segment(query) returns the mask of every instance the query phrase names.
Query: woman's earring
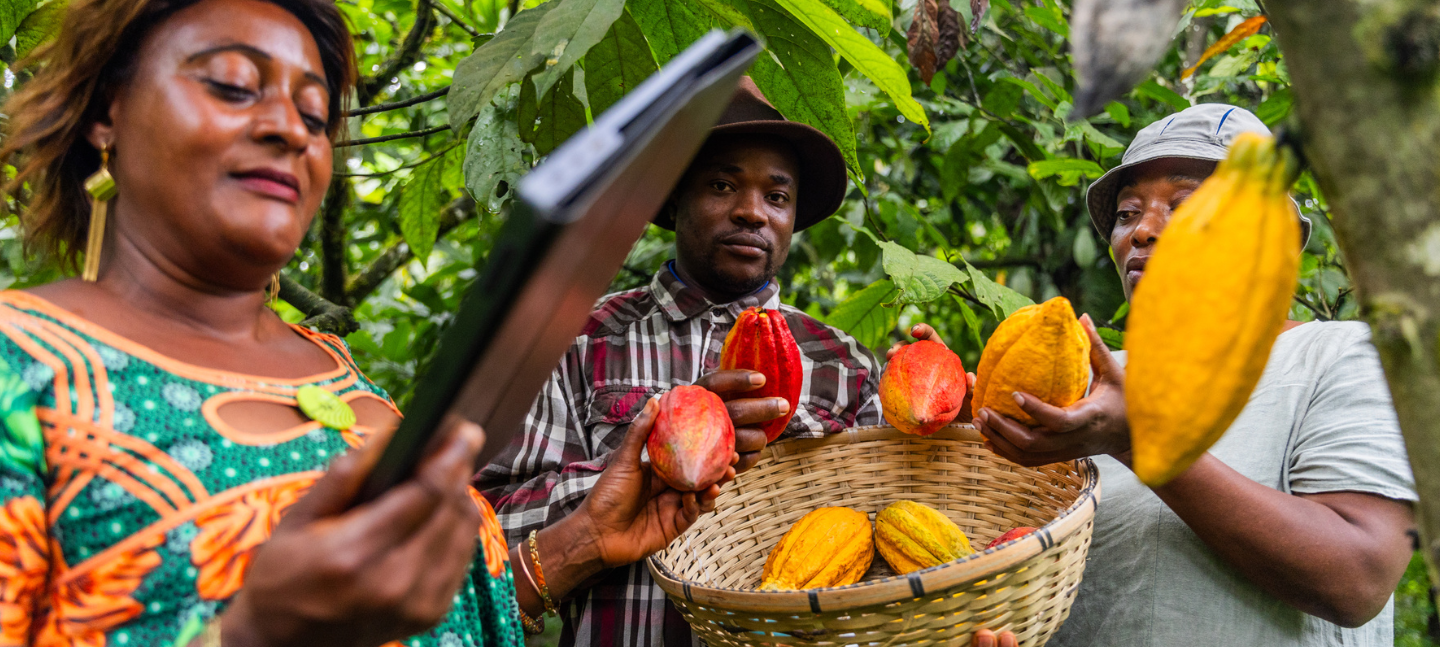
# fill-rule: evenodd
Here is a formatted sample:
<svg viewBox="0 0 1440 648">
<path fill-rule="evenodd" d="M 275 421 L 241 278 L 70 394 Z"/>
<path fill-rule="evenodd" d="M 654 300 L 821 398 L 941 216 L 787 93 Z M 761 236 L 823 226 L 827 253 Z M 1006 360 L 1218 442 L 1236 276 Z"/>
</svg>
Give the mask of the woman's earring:
<svg viewBox="0 0 1440 648">
<path fill-rule="evenodd" d="M 107 216 L 108 201 L 115 197 L 117 192 L 115 180 L 108 170 L 108 159 L 111 146 L 107 145 L 100 150 L 102 161 L 99 170 L 86 179 L 83 187 L 92 197 L 92 210 L 82 276 L 83 281 L 95 282 L 98 278 L 101 251 L 103 247 Z"/>
<path fill-rule="evenodd" d="M 268 300 L 272 308 L 278 303 L 280 292 L 280 274 L 278 272 L 273 275 L 270 283 Z"/>
</svg>

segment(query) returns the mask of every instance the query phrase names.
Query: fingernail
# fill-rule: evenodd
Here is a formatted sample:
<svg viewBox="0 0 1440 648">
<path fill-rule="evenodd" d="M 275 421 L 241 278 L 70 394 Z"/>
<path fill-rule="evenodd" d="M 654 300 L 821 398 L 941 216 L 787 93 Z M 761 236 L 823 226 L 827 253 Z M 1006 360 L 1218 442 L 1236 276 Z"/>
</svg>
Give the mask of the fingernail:
<svg viewBox="0 0 1440 648">
<path fill-rule="evenodd" d="M 972 420 L 972 426 L 978 429 L 983 426 L 980 418 L 977 417 Z"/>
<path fill-rule="evenodd" d="M 1018 405 L 1023 406 L 1025 403 L 1024 399 L 1019 392 L 1012 392 L 1012 396 Z"/>
<path fill-rule="evenodd" d="M 750 384 L 754 386 L 760 386 L 764 384 L 766 380 L 765 375 L 759 372 L 752 372 L 749 377 Z"/>
<path fill-rule="evenodd" d="M 774 404 L 777 410 L 784 412 L 788 412 L 789 408 L 789 404 L 786 399 L 777 397 L 773 399 Z"/>
</svg>

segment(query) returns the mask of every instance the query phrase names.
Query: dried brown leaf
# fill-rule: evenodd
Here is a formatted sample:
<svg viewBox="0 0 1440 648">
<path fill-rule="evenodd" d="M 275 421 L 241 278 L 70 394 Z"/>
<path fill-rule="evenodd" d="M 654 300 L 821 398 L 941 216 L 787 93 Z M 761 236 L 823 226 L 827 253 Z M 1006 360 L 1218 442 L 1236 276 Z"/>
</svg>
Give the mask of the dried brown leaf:
<svg viewBox="0 0 1440 648">
<path fill-rule="evenodd" d="M 972 35 L 977 31 L 985 14 L 989 10 L 990 0 L 971 0 L 970 4 L 972 17 L 969 29 Z"/>
<path fill-rule="evenodd" d="M 937 69 L 946 65 L 966 43 L 965 35 L 962 31 L 959 14 L 950 4 L 948 0 L 939 0 L 939 10 L 937 16 L 937 26 L 936 65 Z"/>
<path fill-rule="evenodd" d="M 938 31 L 938 6 L 936 0 L 919 0 L 916 5 L 914 19 L 907 33 L 907 40 L 909 60 L 919 73 L 923 82 L 929 84 L 936 70 Z"/>
<path fill-rule="evenodd" d="M 1217 55 L 1223 53 L 1241 41 L 1257 33 L 1266 21 L 1266 16 L 1258 15 L 1242 22 L 1212 45 L 1206 49 L 1196 63 L 1182 72 L 1181 79 L 1187 79 L 1197 71 L 1201 64 Z"/>
</svg>

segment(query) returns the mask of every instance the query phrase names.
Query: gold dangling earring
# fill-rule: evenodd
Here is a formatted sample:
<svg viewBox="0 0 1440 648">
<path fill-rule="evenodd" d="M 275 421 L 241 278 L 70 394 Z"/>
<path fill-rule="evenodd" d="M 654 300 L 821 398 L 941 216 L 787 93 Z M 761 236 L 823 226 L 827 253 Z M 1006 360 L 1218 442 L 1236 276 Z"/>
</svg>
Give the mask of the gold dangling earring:
<svg viewBox="0 0 1440 648">
<path fill-rule="evenodd" d="M 83 281 L 92 282 L 97 281 L 101 254 L 103 246 L 107 216 L 108 201 L 114 198 L 117 193 L 116 183 L 108 168 L 108 159 L 111 146 L 107 144 L 100 151 L 102 159 L 100 169 L 85 180 L 84 188 L 92 197 L 92 210 L 82 276 Z"/>
<path fill-rule="evenodd" d="M 269 293 L 268 299 L 269 303 L 272 308 L 276 306 L 279 300 L 280 290 L 280 274 L 278 272 L 273 275 L 268 289 Z"/>
</svg>

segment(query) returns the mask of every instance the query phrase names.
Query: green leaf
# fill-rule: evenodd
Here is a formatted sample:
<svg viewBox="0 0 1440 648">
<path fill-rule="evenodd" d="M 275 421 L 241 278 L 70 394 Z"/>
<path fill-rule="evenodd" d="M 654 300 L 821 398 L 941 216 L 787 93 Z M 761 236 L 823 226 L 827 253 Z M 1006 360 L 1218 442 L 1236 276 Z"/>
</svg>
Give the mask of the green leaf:
<svg viewBox="0 0 1440 648">
<path fill-rule="evenodd" d="M 1024 295 L 997 283 L 967 261 L 966 266 L 976 299 L 991 308 L 997 318 L 1002 320 L 1020 308 L 1033 304 L 1034 302 Z"/>
<path fill-rule="evenodd" d="M 1090 222 L 1084 222 L 1077 229 L 1075 238 L 1072 247 L 1072 255 L 1077 265 L 1083 269 L 1091 267 L 1098 258 L 1098 249 L 1094 239 L 1090 232 L 1091 226 Z"/>
<path fill-rule="evenodd" d="M 1037 24 L 1059 35 L 1063 38 L 1069 38 L 1069 27 L 1059 8 L 1052 6 L 1027 6 L 1024 10 L 1024 15 Z"/>
<path fill-rule="evenodd" d="M 493 213 L 498 211 L 517 181 L 528 169 L 524 159 L 525 144 L 520 140 L 515 118 L 505 115 L 513 108 L 516 100 L 513 88 L 502 95 L 507 108 L 503 111 L 490 104 L 480 111 L 466 145 L 464 168 L 466 186 L 475 200 Z"/>
<path fill-rule="evenodd" d="M 16 32 L 22 22 L 35 8 L 38 0 L 5 0 L 0 6 L 0 46 L 6 44 Z"/>
<path fill-rule="evenodd" d="M 1029 92 L 1031 96 L 1053 111 L 1057 108 L 1057 103 L 1033 84 L 1025 80 L 1013 77 L 1004 77 L 1002 80 Z"/>
<path fill-rule="evenodd" d="M 17 60 L 26 57 L 37 47 L 52 38 L 58 31 L 68 5 L 68 0 L 52 0 L 50 2 L 32 12 L 21 21 L 15 31 Z"/>
<path fill-rule="evenodd" d="M 591 112 L 597 117 L 659 68 L 637 22 L 627 10 L 614 22 L 604 38 L 587 53 L 584 62 L 584 79 Z"/>
<path fill-rule="evenodd" d="M 697 10 L 691 0 L 629 0 L 628 9 L 643 32 L 658 64 L 663 65 L 716 25 L 708 13 Z"/>
<path fill-rule="evenodd" d="M 574 73 L 571 69 L 538 103 L 535 98 L 536 89 L 533 84 L 523 84 L 517 109 L 517 126 L 520 140 L 534 145 L 538 155 L 547 155 L 571 136 L 586 126 L 585 107 L 573 94 Z"/>
<path fill-rule="evenodd" d="M 879 348 L 885 344 L 898 323 L 899 308 L 885 305 L 893 300 L 898 290 L 889 279 L 881 279 L 850 296 L 835 307 L 825 319 L 825 323 L 846 332 L 855 337 L 860 344 L 873 349 Z"/>
<path fill-rule="evenodd" d="M 757 31 L 752 23 L 745 7 L 734 0 L 695 0 L 698 10 L 709 13 L 711 18 L 717 25 L 736 26 L 743 27 L 753 32 Z"/>
<path fill-rule="evenodd" d="M 532 77 L 538 95 L 543 97 L 578 60 L 605 36 L 611 26 L 624 10 L 624 0 L 552 0 L 550 4 L 555 6 L 543 16 L 535 29 L 531 51 L 545 60 L 545 70 Z"/>
<path fill-rule="evenodd" d="M 1059 176 L 1058 182 L 1063 186 L 1072 186 L 1078 183 L 1080 177 L 1097 178 L 1104 174 L 1103 169 L 1094 161 L 1072 158 L 1056 158 L 1033 162 L 1028 165 L 1027 170 L 1032 177 L 1039 180 L 1053 176 Z"/>
<path fill-rule="evenodd" d="M 1130 115 L 1128 107 L 1118 101 L 1112 101 L 1107 105 L 1105 110 L 1113 120 L 1125 128 L 1129 128 L 1130 124 Z"/>
<path fill-rule="evenodd" d="M 1010 118 L 1020 104 L 1023 97 L 1023 89 L 1018 85 L 1010 83 L 999 83 L 993 85 L 991 89 L 987 92 L 982 101 L 982 107 L 999 118 L 1004 119 Z"/>
<path fill-rule="evenodd" d="M 1256 116 L 1262 120 L 1267 126 L 1273 126 L 1287 117 L 1293 105 L 1293 94 L 1290 88 L 1282 88 L 1275 91 L 1260 104 L 1256 111 Z"/>
<path fill-rule="evenodd" d="M 451 127 L 457 131 L 488 104 L 503 87 L 522 79 L 545 59 L 532 51 L 536 28 L 549 10 L 560 3 L 547 3 L 517 13 L 497 36 L 484 44 L 456 65 L 451 89 L 447 97 Z"/>
<path fill-rule="evenodd" d="M 895 60 L 866 37 L 860 34 L 837 13 L 819 0 L 775 0 L 788 12 L 815 33 L 890 97 L 902 115 L 930 131 L 929 121 L 924 110 L 911 94 L 911 87 L 907 73 Z M 773 40 L 778 34 L 765 32 L 764 37 Z"/>
<path fill-rule="evenodd" d="M 1117 322 L 1126 316 L 1129 310 L 1129 302 L 1123 302 L 1117 309 L 1110 319 L 1111 323 Z"/>
<path fill-rule="evenodd" d="M 1244 50 L 1238 54 L 1226 56 L 1217 61 L 1207 72 L 1208 76 L 1215 77 L 1232 77 L 1237 76 L 1249 69 L 1259 57 L 1259 52 L 1251 50 Z"/>
<path fill-rule="evenodd" d="M 826 5 L 841 15 L 848 21 L 858 26 L 877 30 L 883 34 L 891 30 L 892 26 L 891 6 L 889 0 L 823 0 Z"/>
<path fill-rule="evenodd" d="M 825 43 L 802 24 L 769 0 L 742 0 L 747 2 L 752 22 L 767 40 L 768 54 L 763 52 L 750 71 L 750 75 L 763 94 L 787 119 L 811 125 L 830 137 L 840 149 L 852 173 L 863 179 L 856 152 L 856 138 L 845 107 L 844 86 L 834 59 Z"/>
<path fill-rule="evenodd" d="M 429 256 L 438 235 L 438 227 L 441 211 L 447 201 L 448 196 L 442 181 L 445 174 L 445 166 L 449 161 L 449 155 L 438 155 L 417 167 L 411 179 L 403 188 L 398 206 L 400 229 L 403 238 L 415 254 L 415 258 L 423 264 Z"/>
<path fill-rule="evenodd" d="M 935 257 L 917 254 L 894 241 L 880 241 L 879 245 L 883 252 L 883 267 L 900 292 L 898 299 L 899 303 L 925 303 L 942 297 L 953 284 L 963 283 L 967 276 L 951 263 Z"/>
<path fill-rule="evenodd" d="M 984 344 L 982 338 L 982 323 L 979 316 L 970 306 L 966 300 L 958 296 L 953 296 L 959 307 L 968 332 L 969 332 L 977 350 L 983 348 Z"/>
<path fill-rule="evenodd" d="M 1158 84 L 1153 78 L 1137 86 L 1133 92 L 1137 95 L 1167 104 L 1175 110 L 1183 110 L 1191 105 L 1190 101 L 1174 91 Z"/>
<path fill-rule="evenodd" d="M 1124 332 L 1105 327 L 1097 327 L 1096 332 L 1109 348 L 1116 351 L 1123 350 L 1124 346 Z"/>
</svg>

